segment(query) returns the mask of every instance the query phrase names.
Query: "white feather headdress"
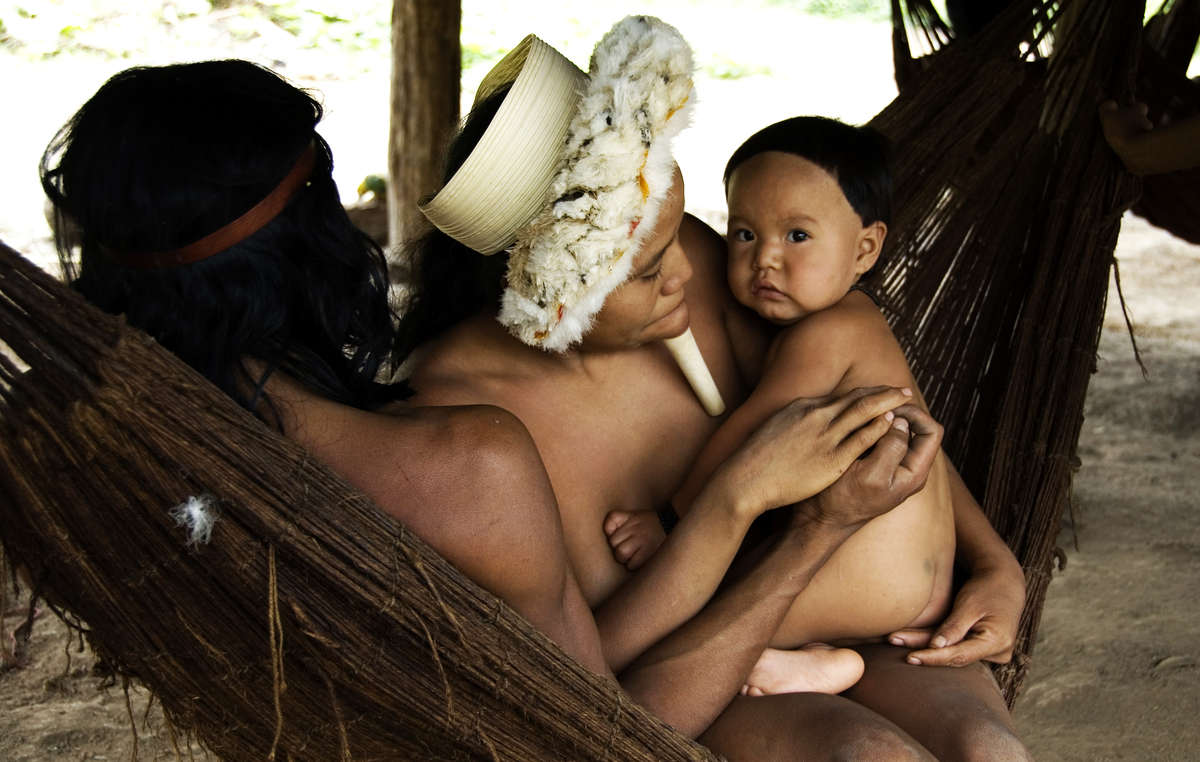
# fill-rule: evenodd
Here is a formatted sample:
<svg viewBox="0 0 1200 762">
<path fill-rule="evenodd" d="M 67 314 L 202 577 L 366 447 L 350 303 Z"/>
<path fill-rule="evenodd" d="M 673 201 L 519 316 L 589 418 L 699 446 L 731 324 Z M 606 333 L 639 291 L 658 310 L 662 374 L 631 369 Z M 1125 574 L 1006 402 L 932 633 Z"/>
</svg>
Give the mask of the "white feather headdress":
<svg viewBox="0 0 1200 762">
<path fill-rule="evenodd" d="M 689 46 L 677 30 L 653 16 L 630 16 L 617 23 L 595 46 L 587 76 L 550 46 L 531 35 L 497 64 L 480 85 L 475 104 L 506 86 L 510 89 L 474 150 L 439 193 L 420 209 L 440 230 L 483 255 L 511 247 L 499 321 L 523 342 L 551 351 L 563 352 L 582 339 L 610 293 L 628 278 L 636 251 L 655 224 L 662 203 L 670 192 L 674 174 L 671 140 L 688 122 L 693 101 L 693 57 Z M 721 414 L 724 404 L 690 330 L 665 342 L 709 414 Z"/>
<path fill-rule="evenodd" d="M 632 258 L 645 233 L 653 228 L 658 209 L 671 188 L 674 164 L 669 141 L 686 125 L 693 96 L 691 49 L 677 30 L 653 16 L 630 16 L 617 23 L 595 46 L 587 76 L 550 46 L 530 34 L 491 70 L 479 88 L 475 104 L 504 87 L 511 88 L 474 150 L 446 185 L 420 210 L 442 231 L 484 255 L 510 248 L 506 290 L 499 319 L 519 340 L 548 350 L 564 351 L 583 337 L 609 293 L 628 277 Z"/>
<path fill-rule="evenodd" d="M 671 188 L 674 171 L 671 140 L 687 124 L 693 99 L 693 61 L 690 47 L 676 29 L 654 17 L 634 16 L 619 21 L 597 44 L 589 68 L 589 81 L 568 128 L 564 153 L 550 188 L 550 202 L 518 235 L 509 257 L 507 284 L 499 320 L 523 342 L 552 351 L 565 351 L 584 336 L 608 295 L 628 278 L 632 260 L 645 234 L 654 228 L 658 210 Z"/>
</svg>

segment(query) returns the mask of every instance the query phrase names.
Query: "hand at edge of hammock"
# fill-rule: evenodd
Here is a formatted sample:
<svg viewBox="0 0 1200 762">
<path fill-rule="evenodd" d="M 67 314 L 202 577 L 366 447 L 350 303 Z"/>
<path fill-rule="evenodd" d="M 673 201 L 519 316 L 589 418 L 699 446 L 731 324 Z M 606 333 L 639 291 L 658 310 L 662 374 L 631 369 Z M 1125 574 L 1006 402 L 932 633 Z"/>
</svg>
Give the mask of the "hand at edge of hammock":
<svg viewBox="0 0 1200 762">
<path fill-rule="evenodd" d="M 1149 119 L 1147 104 L 1137 102 L 1122 107 L 1111 99 L 1100 104 L 1099 116 L 1104 137 L 1129 172 L 1136 175 L 1151 175 L 1189 169 L 1200 165 L 1200 117 L 1192 116 L 1169 123 L 1155 124 Z"/>
<path fill-rule="evenodd" d="M 1011 661 L 1020 618 L 1025 601 L 1025 586 L 1023 576 L 1017 566 L 1015 579 L 1011 569 L 976 570 L 956 595 L 951 612 L 938 628 L 910 628 L 891 633 L 887 639 L 894 645 L 915 649 L 906 656 L 908 663 L 916 665 L 961 667 L 980 661 L 1004 664 Z"/>
</svg>

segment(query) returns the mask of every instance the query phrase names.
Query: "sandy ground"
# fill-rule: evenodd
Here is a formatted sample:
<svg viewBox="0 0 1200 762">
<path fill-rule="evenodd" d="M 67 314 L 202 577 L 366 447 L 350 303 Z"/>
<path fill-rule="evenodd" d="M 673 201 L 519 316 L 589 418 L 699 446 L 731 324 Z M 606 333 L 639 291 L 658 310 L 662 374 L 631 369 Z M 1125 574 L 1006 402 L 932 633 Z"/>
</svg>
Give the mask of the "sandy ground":
<svg viewBox="0 0 1200 762">
<path fill-rule="evenodd" d="M 1079 454 L 1083 465 L 1074 482 L 1075 523 L 1067 521 L 1058 543 L 1067 551 L 1068 563 L 1051 584 L 1030 677 L 1015 709 L 1018 725 L 1039 760 L 1192 760 L 1200 746 L 1200 637 L 1200 614 L 1195 606 L 1200 567 L 1200 306 L 1194 298 L 1200 285 L 1200 247 L 1185 244 L 1135 218 L 1125 218 L 1118 250 L 1123 285 L 1149 375 L 1145 380 L 1136 363 L 1112 287 L 1096 374 L 1089 387 Z"/>
<path fill-rule="evenodd" d="M 1140 375 L 1113 291 L 1079 450 L 1084 465 L 1075 481 L 1075 509 L 1060 538 L 1069 562 L 1051 585 L 1031 676 L 1017 705 L 1016 720 L 1036 757 L 1045 760 L 1193 760 L 1200 745 L 1200 615 L 1193 604 L 1200 575 L 1200 517 L 1196 495 L 1200 480 L 1200 301 L 1200 247 L 1186 245 L 1134 218 L 1126 218 L 1119 247 L 1123 283 L 1150 378 Z M 719 174 L 725 157 L 744 136 L 763 124 L 796 112 L 829 113 L 852 121 L 868 118 L 893 96 L 886 24 L 804 19 L 804 46 L 791 37 L 798 21 L 775 6 L 765 6 L 752 21 L 729 16 L 724 6 L 665 1 L 657 3 L 609 3 L 535 21 L 535 31 L 583 64 L 591 38 L 629 7 L 648 9 L 678 24 L 694 45 L 700 65 L 698 127 L 685 134 L 678 155 L 688 177 L 688 208 L 712 220 L 720 208 Z M 357 51 L 332 60 L 277 36 L 231 42 L 210 24 L 181 39 L 142 45 L 121 58 L 74 55 L 35 61 L 0 52 L 0 76 L 8 103 L 31 104 L 21 120 L 6 121 L 0 164 L 0 238 L 45 264 L 53 260 L 35 176 L 38 154 L 56 128 L 105 78 L 128 65 L 235 55 L 274 65 L 298 83 L 322 91 L 329 113 L 322 129 L 338 158 L 338 180 L 348 201 L 360 178 L 385 166 L 387 63 L 381 50 Z M 143 690 L 132 688 L 128 705 L 123 690 L 93 673 L 94 658 L 47 612 L 35 622 L 29 665 L 0 674 L 0 761 L 128 759 L 135 755 L 132 725 L 137 725 L 137 759 L 175 758 L 175 742 Z M 489 12 L 487 5 L 464 4 L 464 37 L 486 51 L 518 40 L 533 14 Z M 816 83 L 803 73 L 822 70 L 833 57 L 854 59 L 860 66 Z M 763 74 L 729 80 L 715 76 L 732 62 Z M 9 631 L 20 621 L 16 613 L 3 617 Z M 475 68 L 463 76 L 467 86 L 483 72 Z"/>
</svg>

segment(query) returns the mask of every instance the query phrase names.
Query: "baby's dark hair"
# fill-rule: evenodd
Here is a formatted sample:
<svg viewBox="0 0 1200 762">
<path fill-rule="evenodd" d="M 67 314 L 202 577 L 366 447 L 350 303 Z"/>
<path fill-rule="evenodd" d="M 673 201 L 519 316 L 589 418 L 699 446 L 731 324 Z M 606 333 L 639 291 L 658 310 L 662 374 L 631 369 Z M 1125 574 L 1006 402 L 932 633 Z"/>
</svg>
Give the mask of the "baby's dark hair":
<svg viewBox="0 0 1200 762">
<path fill-rule="evenodd" d="M 724 182 L 727 187 L 734 171 L 742 164 L 761 153 L 775 151 L 792 154 L 808 160 L 828 171 L 837 181 L 844 195 L 865 226 L 878 221 L 890 226 L 892 185 L 889 163 L 889 146 L 886 138 L 872 127 L 848 125 L 837 120 L 818 116 L 798 116 L 778 122 L 760 130 L 745 141 L 731 156 L 724 171 Z"/>
</svg>

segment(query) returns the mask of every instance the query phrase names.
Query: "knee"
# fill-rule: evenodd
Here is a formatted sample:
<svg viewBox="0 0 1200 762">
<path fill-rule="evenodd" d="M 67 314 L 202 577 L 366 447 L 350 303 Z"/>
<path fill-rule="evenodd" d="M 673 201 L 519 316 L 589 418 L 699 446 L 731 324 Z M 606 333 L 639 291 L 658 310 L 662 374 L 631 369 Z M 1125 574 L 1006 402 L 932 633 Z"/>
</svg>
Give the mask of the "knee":
<svg viewBox="0 0 1200 762">
<path fill-rule="evenodd" d="M 932 760 L 933 758 L 912 740 L 901 734 L 886 731 L 861 733 L 835 744 L 830 758 L 836 762 L 848 762 L 860 760 L 884 760 L 900 762 Z"/>
<path fill-rule="evenodd" d="M 883 760 L 899 762 L 914 762 L 934 759 L 923 747 L 897 727 L 884 720 L 864 720 L 860 717 L 851 722 L 836 724 L 829 728 L 827 737 L 830 760 L 837 762 L 857 760 Z"/>
<path fill-rule="evenodd" d="M 963 762 L 1031 762 L 1033 758 L 1011 727 L 993 717 L 973 717 L 957 724 L 952 735 L 946 740 L 944 747 L 937 750 L 939 759 Z"/>
</svg>

